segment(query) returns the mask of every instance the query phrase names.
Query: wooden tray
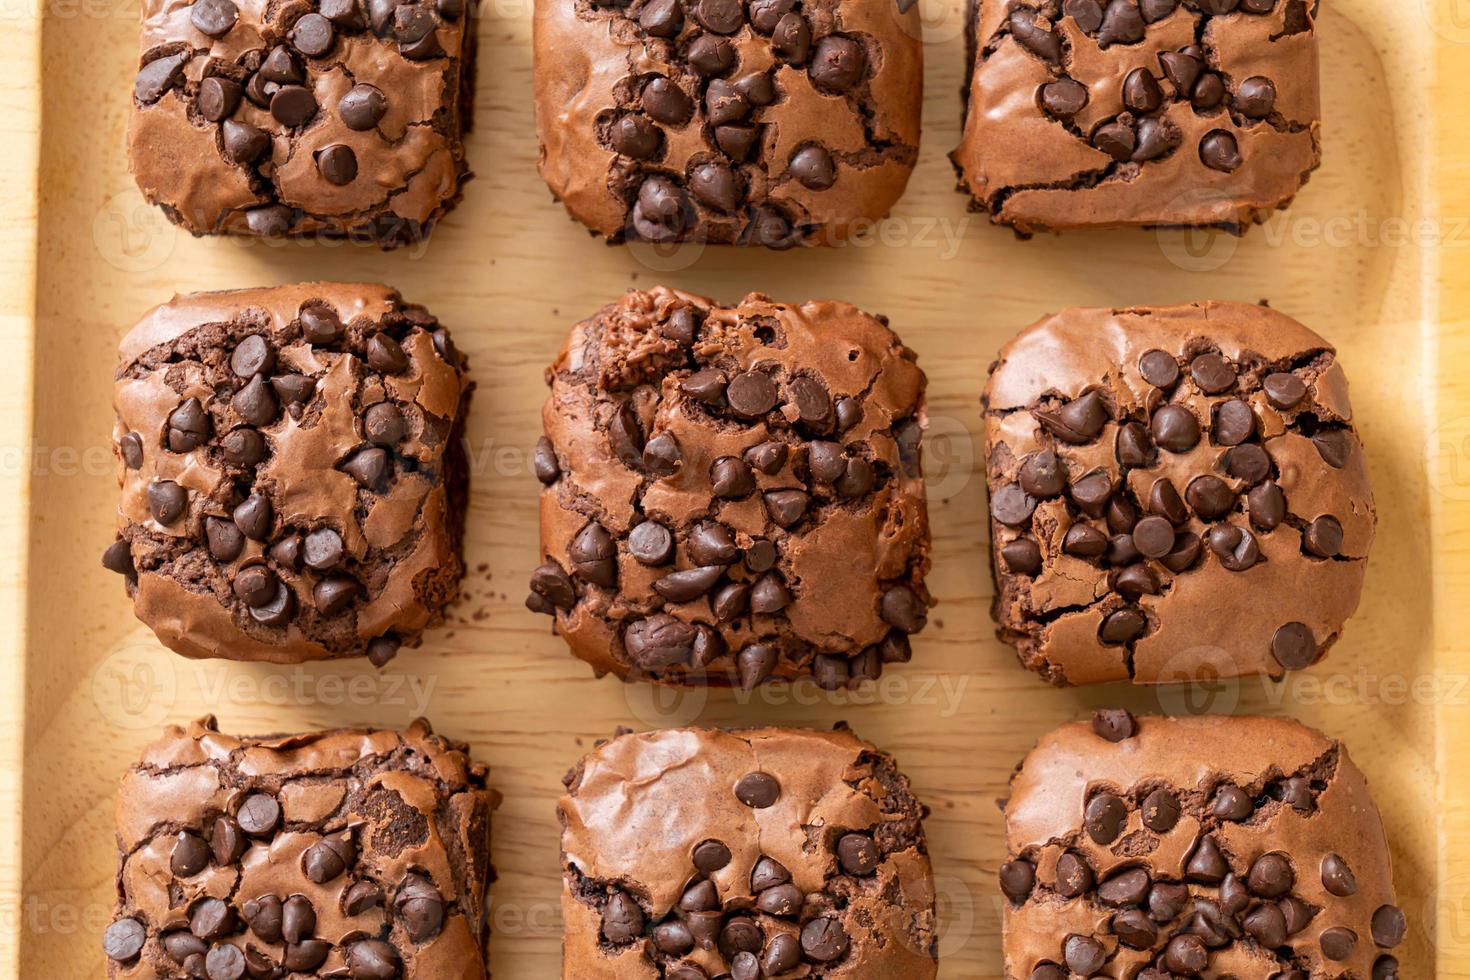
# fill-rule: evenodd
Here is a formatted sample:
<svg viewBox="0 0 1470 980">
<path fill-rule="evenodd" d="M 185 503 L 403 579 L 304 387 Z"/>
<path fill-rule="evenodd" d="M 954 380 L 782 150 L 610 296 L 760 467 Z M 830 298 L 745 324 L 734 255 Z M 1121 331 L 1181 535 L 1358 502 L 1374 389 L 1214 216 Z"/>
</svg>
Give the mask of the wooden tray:
<svg viewBox="0 0 1470 980">
<path fill-rule="evenodd" d="M 23 3 L 9 7 L 1 168 L 9 201 L 0 226 L 0 439 L 1 629 L 5 630 L 0 812 L 21 829 L 0 834 L 0 969 L 47 980 L 102 976 L 99 935 L 113 904 L 112 802 L 116 779 L 161 726 L 213 711 L 232 732 L 282 731 L 357 723 L 400 725 L 423 710 L 441 731 L 471 740 L 506 798 L 495 828 L 493 970 L 498 980 L 543 980 L 559 975 L 558 830 L 553 811 L 564 770 L 614 727 L 750 721 L 827 725 L 842 718 L 897 755 L 927 803 L 945 924 L 942 977 L 999 977 L 998 808 L 1013 766 L 1043 731 L 1107 703 L 1147 710 L 1287 712 L 1346 740 L 1373 783 L 1395 847 L 1397 886 L 1413 927 L 1402 953 L 1406 977 L 1470 976 L 1470 717 L 1467 592 L 1470 587 L 1470 407 L 1469 144 L 1464 89 L 1470 22 L 1457 0 L 1327 0 L 1320 22 L 1326 78 L 1326 163 L 1290 210 L 1245 238 L 1121 232 L 1019 241 L 966 212 L 945 155 L 958 138 L 963 50 L 961 0 L 924 0 L 930 41 L 925 140 L 918 174 L 882 238 L 836 251 L 787 254 L 690 249 L 668 256 L 599 246 L 566 219 L 534 173 L 529 0 L 486 0 L 472 162 L 480 176 L 426 250 L 385 255 L 357 248 L 191 240 L 144 206 L 126 170 L 122 138 L 136 52 L 131 0 L 65 0 L 39 16 Z M 929 371 L 934 421 L 929 447 L 938 610 L 909 667 L 892 673 L 881 705 L 791 691 L 750 705 L 727 693 L 666 696 L 593 678 L 521 604 L 536 552 L 536 485 L 526 466 L 543 397 L 542 372 L 570 324 L 628 287 L 662 281 L 732 300 L 755 288 L 789 300 L 831 295 L 886 313 Z M 1382 521 L 1362 610 L 1327 663 L 1279 688 L 1250 682 L 1201 691 L 1051 690 L 1019 668 L 990 625 L 977 399 L 992 352 L 1018 328 L 1063 305 L 1179 302 L 1199 298 L 1268 299 L 1339 345 L 1372 461 Z M 480 382 L 470 433 L 477 469 L 470 517 L 468 594 L 447 626 L 378 675 L 362 662 L 283 668 L 186 662 L 168 653 L 132 618 L 120 585 L 97 561 L 112 533 L 115 481 L 108 445 L 114 343 L 145 309 L 179 291 L 260 285 L 309 278 L 383 279 L 430 306 L 452 327 Z"/>
</svg>

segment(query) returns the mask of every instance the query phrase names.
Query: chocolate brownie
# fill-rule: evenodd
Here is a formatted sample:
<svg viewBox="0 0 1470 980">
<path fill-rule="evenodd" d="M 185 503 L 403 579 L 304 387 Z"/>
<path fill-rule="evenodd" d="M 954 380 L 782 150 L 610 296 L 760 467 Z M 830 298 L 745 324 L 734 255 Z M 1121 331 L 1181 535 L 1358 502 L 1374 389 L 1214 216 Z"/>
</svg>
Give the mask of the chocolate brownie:
<svg viewBox="0 0 1470 980">
<path fill-rule="evenodd" d="M 1024 664 L 1058 685 L 1130 679 L 1143 683 L 1262 674 L 1274 676 L 1311 665 L 1336 640 L 1358 604 L 1376 519 L 1363 449 L 1354 430 L 1346 378 L 1330 344 L 1300 324 L 1266 307 L 1214 302 L 1152 309 L 1075 309 L 1041 320 L 1002 349 L 985 393 L 985 430 L 996 597 L 993 610 L 1003 639 L 1015 645 Z"/>
<path fill-rule="evenodd" d="M 121 494 L 117 541 L 104 554 L 103 565 L 123 575 L 137 615 L 166 645 L 187 656 L 289 663 L 363 654 L 380 666 L 442 617 L 442 609 L 457 595 L 463 568 L 460 553 L 468 475 L 461 435 L 470 393 L 464 362 L 435 318 L 384 286 L 317 283 L 278 288 L 185 296 L 152 310 L 122 341 L 114 394 Z"/>
<path fill-rule="evenodd" d="M 353 730 L 253 738 L 224 736 L 211 716 L 184 729 L 171 726 L 124 778 L 115 814 L 119 862 L 115 918 L 102 937 L 110 977 L 293 978 L 328 977 L 356 980 L 475 980 L 486 977 L 485 891 L 491 879 L 490 822 L 498 797 L 487 785 L 487 769 L 467 758 L 468 747 L 434 735 L 426 721 L 416 721 L 404 732 Z"/>
<path fill-rule="evenodd" d="M 732 732 L 690 729 L 623 735 L 598 746 L 567 778 L 568 794 L 561 800 L 564 940 L 562 976 L 568 980 L 645 977 L 689 980 L 789 977 L 912 980 L 936 977 L 937 965 L 935 891 L 922 823 L 925 812 L 891 757 L 849 733 L 763 728 Z"/>
<path fill-rule="evenodd" d="M 1089 724 L 1071 724 L 1045 737 L 1015 775 L 1006 806 L 1008 860 L 998 870 L 1003 899 L 1006 980 L 1065 980 L 1069 976 L 1166 980 L 1173 977 L 1234 977 L 1243 980 L 1325 980 L 1329 977 L 1398 980 L 1398 963 L 1389 951 L 1405 940 L 1407 921 L 1395 902 L 1388 843 L 1365 780 L 1341 744 L 1291 721 L 1250 717 L 1132 718 L 1122 711 L 1104 711 Z"/>
<path fill-rule="evenodd" d="M 535 15 L 535 87 L 541 175 L 574 218 L 608 241 L 688 241 L 785 247 L 803 244 L 835 245 L 884 216 L 903 193 L 917 158 L 922 98 L 923 56 L 919 10 L 912 0 L 619 0 L 537 0 Z"/>
<path fill-rule="evenodd" d="M 468 174 L 462 140 L 470 125 L 475 43 L 474 0 L 329 0 L 239 4 L 229 0 L 143 0 L 140 66 L 135 79 L 129 138 L 130 166 L 145 196 L 193 234 L 348 237 L 389 247 L 420 240 L 457 199 Z"/>
<path fill-rule="evenodd" d="M 1238 233 L 1288 204 L 1321 161 L 1320 96 L 1314 0 L 971 0 L 971 74 L 967 89 L 968 116 L 961 145 L 952 155 L 964 191 L 997 222 L 1022 232 L 1103 226 L 1154 225 L 1216 226 Z"/>
<path fill-rule="evenodd" d="M 754 293 L 734 308 L 663 288 L 629 294 L 577 326 L 548 375 L 552 391 L 543 413 L 546 434 L 536 449 L 535 470 L 541 481 L 541 541 L 544 563 L 533 575 L 529 608 L 552 615 L 571 649 L 598 672 L 670 682 L 752 688 L 768 679 L 809 676 L 828 689 L 878 677 L 886 663 L 910 659 L 909 636 L 924 627 L 930 600 L 924 586 L 929 544 L 920 448 L 925 419 L 925 379 L 914 358 L 883 321 L 845 304 L 821 301 L 790 307 Z"/>
</svg>

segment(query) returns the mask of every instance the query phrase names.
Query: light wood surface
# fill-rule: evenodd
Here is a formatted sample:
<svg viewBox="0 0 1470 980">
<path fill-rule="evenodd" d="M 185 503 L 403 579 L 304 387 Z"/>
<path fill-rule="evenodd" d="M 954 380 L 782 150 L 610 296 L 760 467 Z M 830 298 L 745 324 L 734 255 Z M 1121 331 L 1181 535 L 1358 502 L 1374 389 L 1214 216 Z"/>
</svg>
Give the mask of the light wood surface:
<svg viewBox="0 0 1470 980">
<path fill-rule="evenodd" d="M 963 44 L 958 0 L 924 1 L 929 37 L 924 147 L 917 177 L 881 240 L 832 252 L 777 255 L 687 248 L 671 256 L 599 246 L 565 218 L 536 177 L 530 101 L 529 0 L 486 0 L 472 161 L 480 177 L 425 251 L 384 255 L 353 248 L 190 240 L 141 203 L 121 148 L 135 53 L 132 3 L 60 3 L 44 18 L 12 10 L 0 104 L 7 143 L 0 165 L 9 201 L 0 218 L 0 450 L 0 630 L 4 631 L 0 757 L 0 971 L 59 980 L 102 975 L 98 937 L 112 905 L 112 796 L 117 777 L 162 724 L 214 711 L 232 731 L 278 731 L 358 723 L 399 725 L 422 711 L 445 733 L 471 740 L 507 799 L 496 821 L 493 967 L 497 980 L 543 980 L 558 974 L 556 801 L 563 771 L 612 728 L 751 721 L 823 725 L 842 719 L 896 754 L 925 800 L 944 910 L 943 978 L 1000 977 L 997 863 L 1003 853 L 998 798 L 1014 765 L 1044 730 L 1107 703 L 1143 711 L 1256 711 L 1294 715 L 1345 740 L 1372 781 L 1394 844 L 1397 888 L 1412 922 L 1404 976 L 1470 977 L 1470 703 L 1466 595 L 1470 593 L 1470 269 L 1470 148 L 1464 92 L 1470 20 L 1455 0 L 1328 0 L 1323 13 L 1327 161 L 1291 210 L 1245 238 L 1141 233 L 1079 234 L 1024 243 L 966 213 L 944 156 L 957 139 Z M 928 451 L 939 607 L 910 667 L 894 672 L 879 705 L 816 695 L 809 687 L 746 702 L 726 693 L 667 695 L 593 679 L 520 604 L 535 555 L 535 483 L 525 465 L 543 395 L 541 373 L 570 324 L 625 288 L 662 281 L 729 299 L 756 288 L 788 300 L 831 295 L 887 314 L 930 374 L 933 424 Z M 1209 690 L 1050 690 L 1020 668 L 991 632 L 982 481 L 975 477 L 979 391 L 992 353 L 1014 331 L 1062 305 L 1176 302 L 1199 298 L 1268 299 L 1338 344 L 1371 457 L 1382 522 L 1363 607 L 1327 663 L 1281 687 L 1249 682 Z M 358 662 L 293 669 L 180 661 L 132 619 L 119 583 L 96 565 L 110 534 L 115 483 L 107 445 L 112 351 L 118 337 L 146 308 L 178 291 L 276 283 L 308 278 L 386 280 L 435 310 L 455 331 L 480 383 L 470 435 L 476 465 L 465 596 L 446 627 L 379 675 Z"/>
</svg>

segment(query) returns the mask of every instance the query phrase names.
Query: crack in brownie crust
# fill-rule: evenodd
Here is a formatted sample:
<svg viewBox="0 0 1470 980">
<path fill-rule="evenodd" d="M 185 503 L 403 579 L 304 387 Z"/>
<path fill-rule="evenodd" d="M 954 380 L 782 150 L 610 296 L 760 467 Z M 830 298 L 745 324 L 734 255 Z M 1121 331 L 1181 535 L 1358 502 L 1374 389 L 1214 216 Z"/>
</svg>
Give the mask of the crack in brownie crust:
<svg viewBox="0 0 1470 980">
<path fill-rule="evenodd" d="M 1074 309 L 1038 322 L 1006 346 L 993 366 L 983 403 L 999 636 L 1015 646 L 1024 664 L 1058 685 L 1127 680 L 1148 683 L 1284 672 L 1311 666 L 1333 642 L 1357 607 L 1376 519 L 1363 451 L 1353 426 L 1345 376 L 1328 342 L 1289 318 L 1263 307 L 1226 302 L 1153 309 Z"/>
<path fill-rule="evenodd" d="M 1218 226 L 1238 233 L 1287 205 L 1320 162 L 1320 101 L 1315 2 L 1276 0 L 972 0 L 968 112 L 962 144 L 952 155 L 964 191 L 996 221 L 1025 234 L 1040 230 L 1133 225 Z"/>
<path fill-rule="evenodd" d="M 379 667 L 441 617 L 443 608 L 458 594 L 467 472 L 461 436 L 471 389 L 462 359 L 434 317 L 383 286 L 318 283 L 270 289 L 186 296 L 155 309 L 122 340 L 116 377 L 114 442 L 120 461 L 119 540 L 104 554 L 104 565 L 124 576 L 136 613 L 169 647 L 187 656 L 290 663 L 365 653 Z"/>
<path fill-rule="evenodd" d="M 365 980 L 483 978 L 488 931 L 484 917 L 486 890 L 493 875 L 489 853 L 491 814 L 499 799 L 487 786 L 487 770 L 467 757 L 468 746 L 435 736 L 422 719 L 401 733 L 360 729 L 246 739 L 222 735 L 211 716 L 184 728 L 171 727 L 124 779 L 116 809 L 118 860 L 116 918 L 103 937 L 109 978 L 198 977 L 214 980 L 331 977 Z"/>
<path fill-rule="evenodd" d="M 918 5 L 895 0 L 658 0 L 537 0 L 535 20 L 535 79 L 541 175 L 574 218 L 608 240 L 687 241 L 784 247 L 838 243 L 885 215 L 902 194 L 917 158 L 922 97 L 923 53 Z"/>
<path fill-rule="evenodd" d="M 827 689 L 878 677 L 885 663 L 909 659 L 909 635 L 924 627 L 930 600 L 924 586 L 929 544 L 920 447 L 925 418 L 923 373 L 885 322 L 842 303 L 822 302 L 787 307 L 755 293 L 735 307 L 662 288 L 630 294 L 577 326 L 548 377 L 552 391 L 543 413 L 546 435 L 536 450 L 544 563 L 533 575 L 530 608 L 556 616 L 558 630 L 577 654 L 598 672 L 667 682 L 754 687 L 768 679 L 810 676 Z"/>
<path fill-rule="evenodd" d="M 1341 745 L 1291 721 L 1249 717 L 1135 718 L 1113 709 L 1047 735 L 1017 771 L 1006 806 L 1008 859 L 998 871 L 1004 899 L 1006 980 L 1065 980 L 1069 975 L 1166 980 L 1171 977 L 1235 977 L 1241 980 L 1324 980 L 1334 976 L 1397 980 L 1399 966 L 1389 951 L 1405 940 L 1407 921 L 1395 902 L 1388 842 L 1364 778 Z"/>
<path fill-rule="evenodd" d="M 129 137 L 130 165 L 144 195 L 192 234 L 292 235 L 354 238 L 388 247 L 419 241 L 455 202 L 468 175 L 462 139 L 469 128 L 475 42 L 474 0 L 331 0 L 266 3 L 261 0 L 143 0 L 140 67 L 135 83 Z"/>
<path fill-rule="evenodd" d="M 601 745 L 567 777 L 568 794 L 561 801 L 565 928 L 563 977 L 574 980 L 610 977 L 683 979 L 783 977 L 925 980 L 938 972 L 934 884 L 922 825 L 923 810 L 891 757 L 842 729 L 830 733 L 764 728 L 732 732 L 691 729 L 623 735 Z"/>
</svg>

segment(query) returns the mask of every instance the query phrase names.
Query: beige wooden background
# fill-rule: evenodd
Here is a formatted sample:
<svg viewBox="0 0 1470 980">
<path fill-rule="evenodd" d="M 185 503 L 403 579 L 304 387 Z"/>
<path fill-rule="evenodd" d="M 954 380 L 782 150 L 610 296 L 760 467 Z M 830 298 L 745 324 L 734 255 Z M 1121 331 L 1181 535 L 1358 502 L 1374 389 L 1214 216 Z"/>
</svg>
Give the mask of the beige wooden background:
<svg viewBox="0 0 1470 980">
<path fill-rule="evenodd" d="M 473 181 L 465 201 L 422 251 L 383 255 L 354 248 L 190 240 L 141 204 L 121 151 L 133 62 L 134 0 L 56 0 L 44 18 L 23 6 L 0 9 L 9 34 L 0 94 L 6 203 L 0 223 L 0 630 L 4 631 L 0 757 L 0 971 L 29 978 L 100 977 L 98 937 L 112 904 L 111 797 L 116 778 L 161 724 L 212 711 L 233 731 L 287 730 L 352 723 L 400 724 L 422 710 L 446 733 L 471 740 L 507 799 L 496 822 L 493 969 L 498 980 L 540 980 L 558 975 L 556 799 L 564 769 L 613 727 L 760 721 L 823 725 L 842 719 L 895 753 L 934 812 L 928 825 L 945 907 L 944 978 L 999 977 L 999 912 L 992 874 L 1002 852 L 998 798 L 1014 765 L 1043 730 L 1108 703 L 1144 710 L 1291 713 L 1346 740 L 1376 789 L 1395 848 L 1397 889 L 1413 921 L 1406 976 L 1470 977 L 1470 787 L 1465 595 L 1470 584 L 1470 359 L 1470 192 L 1464 89 L 1470 22 L 1464 0 L 1325 0 L 1323 18 L 1327 161 L 1293 209 L 1243 240 L 1172 233 L 1080 234 L 1023 243 L 967 214 L 944 155 L 957 139 L 963 46 L 959 0 L 925 0 L 928 52 L 924 153 L 912 187 L 879 239 L 835 251 L 778 255 L 687 248 L 671 256 L 599 246 L 566 219 L 536 178 L 530 101 L 529 0 L 485 0 Z M 877 705 L 796 689 L 742 701 L 726 692 L 657 699 L 647 690 L 594 680 L 520 604 L 535 555 L 535 483 L 524 463 L 536 434 L 542 371 L 570 323 L 628 287 L 662 281 L 732 299 L 756 287 L 788 300 L 831 295 L 888 314 L 929 373 L 934 424 L 927 450 L 936 541 L 933 586 L 942 601 L 910 667 L 893 672 Z M 990 633 L 983 488 L 973 475 L 979 432 L 977 398 L 991 354 L 1015 330 L 1061 305 L 1173 302 L 1199 298 L 1267 299 L 1339 344 L 1372 460 L 1382 522 L 1363 609 L 1328 663 L 1280 688 L 1249 682 L 1204 691 L 1050 690 L 1021 669 Z M 470 435 L 476 465 L 466 593 L 449 626 L 378 674 L 358 662 L 296 669 L 180 661 L 133 621 L 119 585 L 95 560 L 109 539 L 114 485 L 107 445 L 113 345 L 132 320 L 173 292 L 332 277 L 390 281 L 449 322 L 480 383 Z"/>
</svg>

